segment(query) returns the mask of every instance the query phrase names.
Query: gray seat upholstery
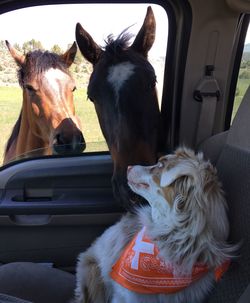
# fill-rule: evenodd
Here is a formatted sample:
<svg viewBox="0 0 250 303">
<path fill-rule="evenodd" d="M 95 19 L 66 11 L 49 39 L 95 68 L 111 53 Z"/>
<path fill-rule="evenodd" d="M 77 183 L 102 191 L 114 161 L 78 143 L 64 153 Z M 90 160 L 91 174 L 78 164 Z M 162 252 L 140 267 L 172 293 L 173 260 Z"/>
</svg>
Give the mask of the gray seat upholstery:
<svg viewBox="0 0 250 303">
<path fill-rule="evenodd" d="M 69 303 L 73 296 L 75 284 L 75 278 L 72 274 L 64 272 L 64 271 L 52 268 L 39 264 L 28 262 L 15 262 L 0 266 L 0 293 L 7 295 L 4 299 L 8 298 L 10 301 L 5 302 L 27 303 L 21 300 L 26 300 L 35 303 Z M 12 296 L 17 298 L 11 298 L 7 296 Z M 0 295 L 0 303 L 2 302 Z"/>
<path fill-rule="evenodd" d="M 203 144 L 202 149 L 208 158 L 212 158 L 216 166 L 225 191 L 229 207 L 230 233 L 229 240 L 234 243 L 242 242 L 237 258 L 233 262 L 228 271 L 212 292 L 208 302 L 213 303 L 221 302 L 236 303 L 243 292 L 250 282 L 250 86 L 249 86 L 231 127 L 228 133 L 224 133 L 219 137 L 224 139 L 225 143 L 217 138 L 212 138 Z"/>
</svg>

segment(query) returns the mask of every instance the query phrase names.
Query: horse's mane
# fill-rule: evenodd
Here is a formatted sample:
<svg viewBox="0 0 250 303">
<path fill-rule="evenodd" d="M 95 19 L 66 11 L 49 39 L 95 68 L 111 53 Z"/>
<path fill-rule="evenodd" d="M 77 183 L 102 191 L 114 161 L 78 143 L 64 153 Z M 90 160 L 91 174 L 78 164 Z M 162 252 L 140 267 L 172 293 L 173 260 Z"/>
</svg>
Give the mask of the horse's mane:
<svg viewBox="0 0 250 303">
<path fill-rule="evenodd" d="M 130 45 L 129 42 L 133 35 L 127 31 L 128 29 L 127 27 L 124 31 L 123 30 L 115 40 L 114 37 L 112 34 L 108 36 L 106 41 L 105 42 L 106 44 L 105 49 L 107 53 L 109 53 L 113 54 L 119 52 L 120 50 L 124 50 L 128 49 Z"/>
<path fill-rule="evenodd" d="M 35 75 L 38 76 L 40 75 L 50 68 L 57 68 L 61 70 L 66 73 L 69 73 L 68 68 L 66 64 L 59 55 L 51 52 L 38 50 L 36 50 L 28 53 L 27 52 L 25 64 L 21 66 L 18 72 L 18 78 L 20 86 L 23 87 L 24 83 L 28 81 L 34 77 Z"/>
<path fill-rule="evenodd" d="M 11 135 L 8 140 L 6 146 L 5 155 L 8 152 L 12 144 L 17 137 L 19 133 L 21 123 L 22 111 L 22 109 L 17 120 L 13 128 Z"/>
</svg>

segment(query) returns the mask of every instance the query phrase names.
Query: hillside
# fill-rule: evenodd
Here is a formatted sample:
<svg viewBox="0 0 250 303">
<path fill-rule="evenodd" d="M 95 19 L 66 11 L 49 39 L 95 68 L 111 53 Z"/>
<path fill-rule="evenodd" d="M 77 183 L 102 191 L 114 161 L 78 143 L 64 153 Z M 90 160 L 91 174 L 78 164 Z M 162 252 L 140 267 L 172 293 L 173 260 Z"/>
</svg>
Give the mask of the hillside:
<svg viewBox="0 0 250 303">
<path fill-rule="evenodd" d="M 250 53 L 250 43 L 249 43 L 245 45 L 244 48 L 243 52 L 246 53 Z"/>
<path fill-rule="evenodd" d="M 17 66 L 13 59 L 10 55 L 5 43 L 5 41 L 0 41 L 0 86 L 18 86 L 17 75 Z M 92 68 L 91 64 L 85 60 L 78 50 L 75 60 L 75 63 L 69 68 L 73 76 L 76 81 L 76 86 L 79 88 L 86 87 Z M 163 83 L 163 77 L 165 60 L 164 56 L 159 58 L 155 58 L 150 61 L 154 67 L 157 75 L 158 83 L 158 90 L 161 91 Z M 244 72 L 243 77 L 244 78 L 249 76 L 250 58 L 250 43 L 245 45 L 243 55 L 241 68 L 240 75 Z M 33 39 L 24 43 L 21 48 L 19 45 L 13 45 L 17 48 L 24 53 L 26 53 L 30 50 L 39 48 L 43 49 L 42 45 L 40 41 L 36 41 Z M 58 45 L 54 45 L 50 51 L 53 51 L 57 53 L 62 53 L 67 50 L 62 50 Z"/>
</svg>

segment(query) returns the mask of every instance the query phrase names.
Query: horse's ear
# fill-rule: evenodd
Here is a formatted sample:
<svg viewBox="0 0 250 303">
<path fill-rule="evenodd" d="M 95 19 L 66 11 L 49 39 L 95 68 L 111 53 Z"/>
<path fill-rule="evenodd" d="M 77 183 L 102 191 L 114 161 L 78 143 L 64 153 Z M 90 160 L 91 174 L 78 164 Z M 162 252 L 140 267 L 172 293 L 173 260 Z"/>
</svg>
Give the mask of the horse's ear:
<svg viewBox="0 0 250 303">
<path fill-rule="evenodd" d="M 77 23 L 75 32 L 76 36 L 76 40 L 80 50 L 82 54 L 85 58 L 87 60 L 94 65 L 96 64 L 99 59 L 100 55 L 102 52 L 102 50 L 100 46 L 98 46 L 88 32 L 84 30 L 80 23 Z"/>
<path fill-rule="evenodd" d="M 5 41 L 6 45 L 11 55 L 15 60 L 18 65 L 22 66 L 24 64 L 25 60 L 25 55 L 16 49 L 6 40 Z"/>
<path fill-rule="evenodd" d="M 75 41 L 70 48 L 62 55 L 61 56 L 61 57 L 65 63 L 66 63 L 69 68 L 71 65 L 74 61 L 77 51 L 77 46 Z"/>
<path fill-rule="evenodd" d="M 145 16 L 144 22 L 133 43 L 130 47 L 137 52 L 141 53 L 143 56 L 147 58 L 148 51 L 150 50 L 154 42 L 155 38 L 156 24 L 152 8 L 150 5 L 147 9 L 146 18 Z"/>
</svg>

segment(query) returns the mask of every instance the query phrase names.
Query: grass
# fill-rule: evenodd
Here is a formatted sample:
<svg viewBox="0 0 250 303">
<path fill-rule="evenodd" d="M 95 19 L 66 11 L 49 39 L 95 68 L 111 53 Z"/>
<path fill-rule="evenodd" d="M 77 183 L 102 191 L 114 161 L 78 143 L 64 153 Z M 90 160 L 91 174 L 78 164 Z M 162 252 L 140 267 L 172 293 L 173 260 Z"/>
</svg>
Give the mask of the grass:
<svg viewBox="0 0 250 303">
<path fill-rule="evenodd" d="M 250 80 L 248 79 L 238 79 L 237 86 L 239 92 L 237 96 L 235 97 L 233 109 L 232 117 L 231 121 L 233 121 L 233 117 L 234 118 L 237 111 L 245 93 L 249 85 Z"/>
<path fill-rule="evenodd" d="M 95 111 L 93 103 L 87 100 L 86 90 L 82 88 L 75 91 L 74 96 L 76 112 L 80 119 L 82 124 L 82 129 L 87 145 L 85 152 L 104 151 L 108 151 L 107 146 L 103 137 Z M 4 150 L 7 141 L 11 133 L 13 127 L 19 115 L 22 104 L 22 90 L 18 87 L 13 87 L 8 86 L 4 87 L 0 87 L 0 127 L 1 131 L 0 142 L 0 163 L 2 163 Z M 232 117 L 232 121 L 236 113 L 244 95 L 246 90 L 249 85 L 249 79 L 239 79 L 237 85 L 239 92 L 235 99 Z"/>
<path fill-rule="evenodd" d="M 82 127 L 82 131 L 84 135 L 87 145 L 85 152 L 98 151 L 104 151 L 108 150 L 100 128 L 98 120 L 95 111 L 93 103 L 87 100 L 86 93 L 86 89 L 79 89 L 74 92 L 74 96 L 76 112 L 79 117 L 81 121 Z M 0 87 L 0 128 L 1 132 L 0 141 L 0 163 L 2 163 L 4 150 L 7 141 L 11 133 L 13 127 L 19 115 L 22 104 L 22 92 L 21 88 L 17 87 L 9 87 Z"/>
</svg>

